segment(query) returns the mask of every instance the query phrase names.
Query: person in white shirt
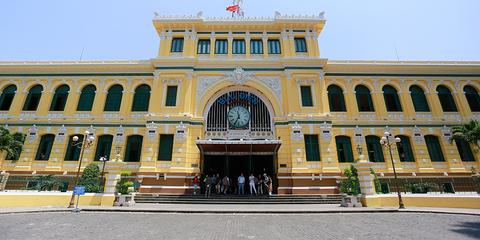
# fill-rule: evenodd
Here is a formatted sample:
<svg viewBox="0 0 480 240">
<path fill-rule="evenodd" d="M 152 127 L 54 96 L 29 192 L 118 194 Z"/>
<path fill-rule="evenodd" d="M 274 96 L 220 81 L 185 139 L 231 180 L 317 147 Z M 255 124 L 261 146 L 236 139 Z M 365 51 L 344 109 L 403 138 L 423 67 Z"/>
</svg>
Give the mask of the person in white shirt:
<svg viewBox="0 0 480 240">
<path fill-rule="evenodd" d="M 241 173 L 241 174 L 238 178 L 238 193 L 239 195 L 243 195 L 244 194 L 244 190 L 245 178 L 243 175 L 243 173 Z"/>
<path fill-rule="evenodd" d="M 254 173 L 252 173 L 249 178 L 250 194 L 252 195 L 254 192 L 256 196 L 257 193 L 255 185 L 256 184 L 255 182 L 255 178 L 253 174 Z"/>
</svg>

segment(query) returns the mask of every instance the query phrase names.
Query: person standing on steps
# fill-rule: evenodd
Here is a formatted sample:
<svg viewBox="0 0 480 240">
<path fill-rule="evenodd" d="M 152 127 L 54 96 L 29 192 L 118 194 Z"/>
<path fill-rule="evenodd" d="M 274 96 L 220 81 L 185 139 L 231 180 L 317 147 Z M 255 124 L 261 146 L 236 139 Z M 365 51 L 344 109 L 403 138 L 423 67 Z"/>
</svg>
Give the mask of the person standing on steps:
<svg viewBox="0 0 480 240">
<path fill-rule="evenodd" d="M 264 194 L 268 194 L 269 192 L 270 179 L 269 178 L 265 172 L 263 175 L 263 188 L 264 188 L 263 190 Z"/>
<path fill-rule="evenodd" d="M 238 178 L 238 195 L 243 195 L 244 193 L 245 178 L 242 172 L 241 174 Z"/>
<path fill-rule="evenodd" d="M 192 181 L 193 182 L 194 190 L 194 195 L 198 194 L 197 193 L 197 189 L 199 188 L 199 184 L 200 182 L 198 174 L 195 174 L 195 175 Z"/>
<path fill-rule="evenodd" d="M 204 180 L 205 186 L 205 197 L 210 197 L 211 191 L 212 180 L 207 174 Z"/>
<path fill-rule="evenodd" d="M 263 195 L 263 180 L 261 175 L 258 175 L 257 182 L 258 195 Z"/>
<path fill-rule="evenodd" d="M 268 177 L 269 181 L 268 188 L 268 193 L 271 197 L 272 193 L 273 187 L 273 182 L 271 177 L 269 175 Z"/>
<path fill-rule="evenodd" d="M 255 182 L 255 178 L 253 173 L 252 172 L 249 178 L 250 196 L 251 195 L 254 193 L 257 194 L 256 188 L 255 187 L 256 183 Z"/>
</svg>

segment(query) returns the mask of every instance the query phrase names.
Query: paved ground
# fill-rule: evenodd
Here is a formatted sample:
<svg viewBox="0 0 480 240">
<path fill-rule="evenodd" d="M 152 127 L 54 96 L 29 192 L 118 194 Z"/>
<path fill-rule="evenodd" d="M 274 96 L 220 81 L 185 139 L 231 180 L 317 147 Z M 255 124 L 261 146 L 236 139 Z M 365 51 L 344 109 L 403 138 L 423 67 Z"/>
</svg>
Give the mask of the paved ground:
<svg viewBox="0 0 480 240">
<path fill-rule="evenodd" d="M 163 214 L 133 213 L 97 213 L 93 212 L 71 213 L 55 213 L 0 214 L 0 231 L 2 240 L 52 239 L 100 239 L 104 240 L 115 239 L 183 239 L 187 240 L 208 239 L 273 239 L 277 240 L 290 239 L 428 239 L 480 239 L 480 216 L 420 213 L 353 213 L 286 215 L 262 214 Z"/>
</svg>

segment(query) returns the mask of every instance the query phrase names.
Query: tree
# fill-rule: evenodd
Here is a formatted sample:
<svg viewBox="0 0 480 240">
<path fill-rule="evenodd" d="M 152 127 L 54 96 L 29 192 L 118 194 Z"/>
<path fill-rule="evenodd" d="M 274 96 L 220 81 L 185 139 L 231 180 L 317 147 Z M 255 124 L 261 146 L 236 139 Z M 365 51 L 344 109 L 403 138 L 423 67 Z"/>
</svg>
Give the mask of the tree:
<svg viewBox="0 0 480 240">
<path fill-rule="evenodd" d="M 6 152 L 6 158 L 4 159 L 11 160 L 16 160 L 19 158 L 22 151 L 23 146 L 25 138 L 25 134 L 17 132 L 18 133 L 11 134 L 9 130 L 4 127 L 0 127 L 0 152 Z"/>
<path fill-rule="evenodd" d="M 82 174 L 82 176 L 79 180 L 78 184 L 79 186 L 83 186 L 85 187 L 85 191 L 91 193 L 96 193 L 101 192 L 102 188 L 100 182 L 100 169 L 97 164 L 93 163 L 92 163 L 85 167 L 85 168 Z"/>
<path fill-rule="evenodd" d="M 357 195 L 361 194 L 359 178 L 358 177 L 358 172 L 356 168 L 352 165 L 351 164 L 350 168 L 345 169 L 344 172 L 346 179 L 342 179 L 340 183 L 340 191 L 347 194 L 352 195 Z"/>
<path fill-rule="evenodd" d="M 480 122 L 477 120 L 471 120 L 471 121 L 460 126 L 454 126 L 452 129 L 452 136 L 450 139 L 451 143 L 452 142 L 456 140 L 462 140 L 467 142 L 467 143 L 475 145 L 477 148 L 477 150 L 480 150 Z"/>
</svg>

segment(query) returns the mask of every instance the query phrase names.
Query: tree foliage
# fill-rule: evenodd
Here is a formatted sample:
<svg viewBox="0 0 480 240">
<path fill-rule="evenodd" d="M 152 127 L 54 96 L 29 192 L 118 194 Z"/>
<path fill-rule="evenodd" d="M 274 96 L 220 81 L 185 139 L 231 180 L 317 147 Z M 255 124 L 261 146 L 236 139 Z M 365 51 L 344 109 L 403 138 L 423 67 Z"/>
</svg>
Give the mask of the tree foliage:
<svg viewBox="0 0 480 240">
<path fill-rule="evenodd" d="M 51 191 L 60 186 L 64 183 L 63 182 L 53 175 L 40 175 L 42 176 L 37 176 L 33 177 L 28 183 L 27 186 L 27 190 L 47 191 Z"/>
<path fill-rule="evenodd" d="M 16 160 L 19 158 L 22 151 L 23 146 L 25 138 L 25 134 L 17 132 L 18 133 L 11 134 L 9 130 L 4 127 L 0 127 L 0 152 L 6 152 L 6 159 L 11 160 Z"/>
<path fill-rule="evenodd" d="M 361 193 L 359 180 L 358 173 L 357 169 L 352 165 L 350 167 L 344 170 L 344 175 L 347 179 L 342 179 L 340 183 L 340 191 L 347 194 L 352 195 L 357 195 Z"/>
<path fill-rule="evenodd" d="M 131 176 L 131 173 L 127 171 L 123 171 L 121 174 L 121 180 L 117 182 L 116 188 L 117 192 L 121 194 L 128 194 L 132 192 L 130 188 L 134 187 L 134 182 L 128 179 L 127 177 Z"/>
<path fill-rule="evenodd" d="M 452 129 L 452 136 L 450 139 L 451 143 L 455 140 L 462 140 L 474 145 L 477 147 L 477 150 L 480 150 L 480 121 L 476 120 L 471 120 L 471 121 L 460 126 L 454 126 Z"/>
<path fill-rule="evenodd" d="M 79 186 L 83 186 L 85 187 L 85 191 L 91 193 L 97 193 L 102 191 L 102 187 L 100 181 L 100 169 L 97 164 L 93 163 L 92 163 L 85 167 L 85 168 L 80 179 L 78 184 Z"/>
</svg>

